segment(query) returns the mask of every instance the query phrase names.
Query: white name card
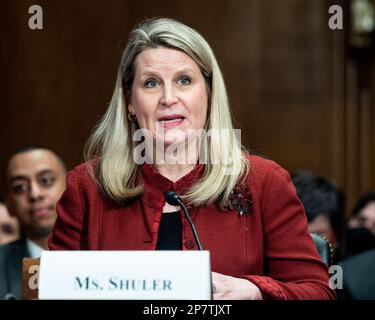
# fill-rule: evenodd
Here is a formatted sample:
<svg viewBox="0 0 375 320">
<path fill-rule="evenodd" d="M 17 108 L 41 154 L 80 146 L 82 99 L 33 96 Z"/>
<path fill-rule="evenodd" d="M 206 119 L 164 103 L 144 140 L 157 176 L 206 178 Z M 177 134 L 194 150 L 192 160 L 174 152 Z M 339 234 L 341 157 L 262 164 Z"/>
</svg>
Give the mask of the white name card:
<svg viewBox="0 0 375 320">
<path fill-rule="evenodd" d="M 208 251 L 43 251 L 40 262 L 39 279 L 39 299 L 127 299 L 146 300 L 150 299 L 157 300 L 167 299 L 194 300 L 211 300 L 211 278 L 210 259 Z"/>
</svg>

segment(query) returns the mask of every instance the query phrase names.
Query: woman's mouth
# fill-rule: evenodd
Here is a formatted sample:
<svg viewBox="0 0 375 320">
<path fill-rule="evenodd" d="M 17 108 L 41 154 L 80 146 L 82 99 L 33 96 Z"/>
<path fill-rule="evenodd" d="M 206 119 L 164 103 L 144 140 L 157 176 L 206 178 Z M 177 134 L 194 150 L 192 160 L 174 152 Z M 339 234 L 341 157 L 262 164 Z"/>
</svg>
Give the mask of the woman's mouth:
<svg viewBox="0 0 375 320">
<path fill-rule="evenodd" d="M 167 129 L 176 127 L 180 126 L 183 121 L 186 118 L 180 115 L 172 115 L 170 116 L 166 116 L 159 119 L 158 122 L 162 128 Z"/>
</svg>

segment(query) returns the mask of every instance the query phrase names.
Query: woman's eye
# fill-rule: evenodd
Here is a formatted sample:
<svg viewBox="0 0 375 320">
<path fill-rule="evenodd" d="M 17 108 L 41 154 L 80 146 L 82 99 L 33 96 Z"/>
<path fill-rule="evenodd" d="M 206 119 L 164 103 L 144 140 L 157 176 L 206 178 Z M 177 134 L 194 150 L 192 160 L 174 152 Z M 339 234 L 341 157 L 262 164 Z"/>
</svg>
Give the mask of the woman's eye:
<svg viewBox="0 0 375 320">
<path fill-rule="evenodd" d="M 148 79 L 145 83 L 145 87 L 148 88 L 153 88 L 157 87 L 158 84 L 156 80 L 154 79 Z"/>
<path fill-rule="evenodd" d="M 179 84 L 185 86 L 185 85 L 189 85 L 191 83 L 191 79 L 188 77 L 181 77 L 178 81 Z"/>
</svg>

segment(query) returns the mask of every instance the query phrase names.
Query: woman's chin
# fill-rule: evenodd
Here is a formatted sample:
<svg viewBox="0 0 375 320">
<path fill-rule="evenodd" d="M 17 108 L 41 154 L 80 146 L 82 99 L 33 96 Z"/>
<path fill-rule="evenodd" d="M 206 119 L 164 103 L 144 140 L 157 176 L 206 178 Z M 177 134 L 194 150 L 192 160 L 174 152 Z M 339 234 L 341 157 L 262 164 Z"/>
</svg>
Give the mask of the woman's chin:
<svg viewBox="0 0 375 320">
<path fill-rule="evenodd" d="M 164 147 L 165 149 L 170 148 L 180 148 L 183 144 L 187 143 L 187 140 L 183 138 L 181 140 L 180 136 L 179 138 L 169 139 L 164 139 Z"/>
<path fill-rule="evenodd" d="M 163 143 L 165 147 L 167 147 L 175 145 L 179 145 L 183 143 L 187 140 L 186 134 L 184 131 L 176 129 L 169 129 L 171 130 L 167 130 L 161 138 L 162 142 Z"/>
</svg>

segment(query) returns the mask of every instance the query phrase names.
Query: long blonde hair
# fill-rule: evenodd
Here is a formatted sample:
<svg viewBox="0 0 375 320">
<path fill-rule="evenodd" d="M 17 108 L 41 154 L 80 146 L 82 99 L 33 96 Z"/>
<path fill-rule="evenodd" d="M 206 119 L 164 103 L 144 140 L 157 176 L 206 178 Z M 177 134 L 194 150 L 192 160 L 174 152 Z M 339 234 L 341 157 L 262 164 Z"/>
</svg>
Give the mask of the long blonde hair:
<svg viewBox="0 0 375 320">
<path fill-rule="evenodd" d="M 134 128 L 127 119 L 127 106 L 135 73 L 134 66 L 137 55 L 146 48 L 166 47 L 181 50 L 196 62 L 205 78 L 209 99 L 208 113 L 205 127 L 206 131 L 213 129 L 220 131 L 224 129 L 232 131 L 233 127 L 227 94 L 223 78 L 214 54 L 205 39 L 195 30 L 177 21 L 166 18 L 159 18 L 146 20 L 134 28 L 122 57 L 112 98 L 106 113 L 96 127 L 85 147 L 85 161 L 99 159 L 99 163 L 92 173 L 95 180 L 105 195 L 119 202 L 142 195 L 143 187 L 140 183 L 140 166 L 133 161 L 133 153 L 136 143 L 132 139 Z M 182 197 L 192 205 L 199 206 L 218 201 L 221 206 L 227 201 L 231 192 L 237 184 L 247 175 L 249 168 L 245 150 L 240 141 L 230 134 L 219 137 L 214 135 L 209 137 L 205 151 L 206 163 L 204 173 L 199 182 L 192 186 Z M 220 162 L 211 163 L 212 153 Z"/>
</svg>

